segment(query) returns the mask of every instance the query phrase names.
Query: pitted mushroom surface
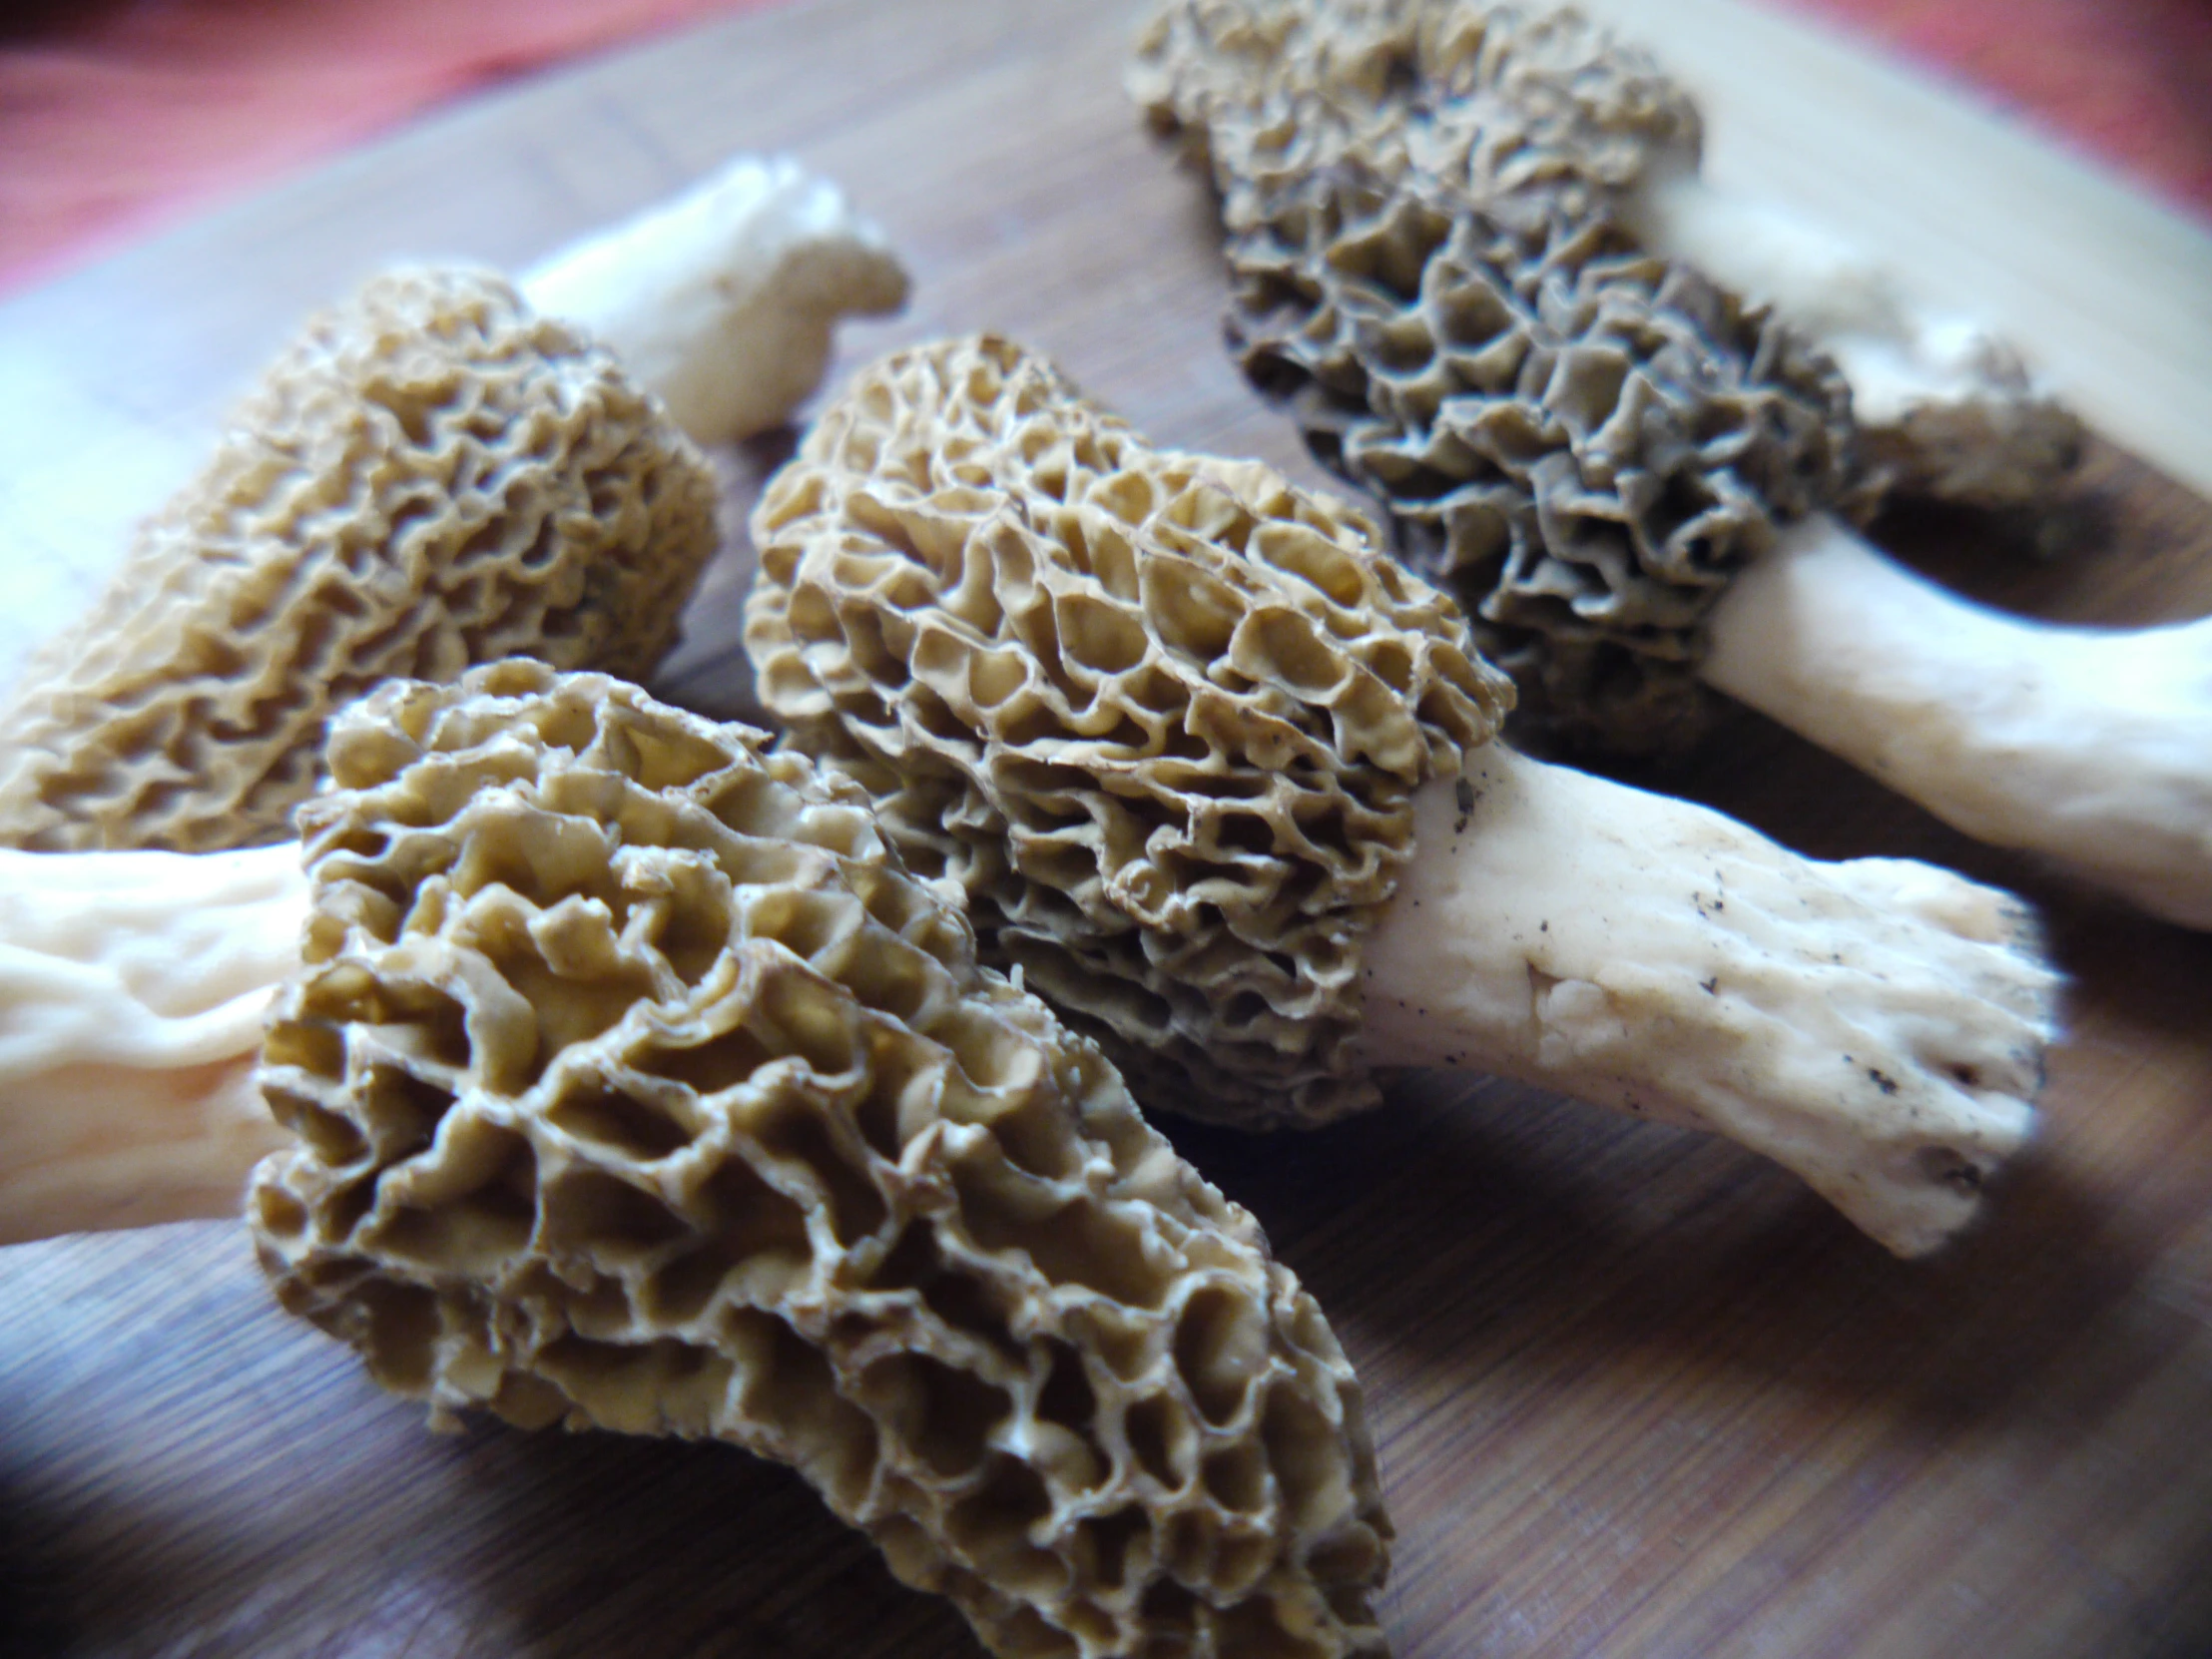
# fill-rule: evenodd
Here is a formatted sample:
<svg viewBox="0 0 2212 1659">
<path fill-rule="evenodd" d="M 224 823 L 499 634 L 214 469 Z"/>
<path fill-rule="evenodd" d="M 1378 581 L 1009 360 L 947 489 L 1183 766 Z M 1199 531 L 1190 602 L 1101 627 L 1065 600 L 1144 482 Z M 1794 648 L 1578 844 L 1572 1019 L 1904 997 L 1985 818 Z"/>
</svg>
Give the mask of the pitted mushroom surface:
<svg viewBox="0 0 2212 1659">
<path fill-rule="evenodd" d="M 290 808 L 313 787 L 322 724 L 332 709 L 387 677 L 451 678 L 470 665 L 515 653 L 644 680 L 675 640 L 679 614 L 718 543 L 715 476 L 691 443 L 725 443 L 784 421 L 819 381 L 837 319 L 898 308 L 907 277 L 881 236 L 832 186 L 786 159 L 737 156 L 674 198 L 548 256 L 514 286 L 486 272 L 426 269 L 389 274 L 309 324 L 239 410 L 213 460 L 149 525 L 90 613 L 33 654 L 0 712 L 0 843 L 43 849 L 232 847 L 282 838 Z"/>
<path fill-rule="evenodd" d="M 1468 654 L 1456 609 L 1377 554 L 1367 522 L 1339 504 L 1292 489 L 1267 467 L 1154 449 L 1015 344 L 989 337 L 892 357 L 830 407 L 753 518 L 763 572 L 749 604 L 747 636 L 763 696 L 797 743 L 864 783 L 912 868 L 957 882 L 1001 959 L 1110 1044 L 1122 1069 L 1196 1116 L 1319 1122 L 1377 1098 L 1356 1055 L 1359 940 L 1391 891 L 1411 843 L 1411 795 L 1492 734 L 1510 699 L 1507 683 Z"/>
<path fill-rule="evenodd" d="M 1538 9 L 1486 4 L 1325 6 L 1292 0 L 1162 0 L 1145 16 L 1127 77 L 1129 93 L 1159 126 L 1178 135 L 1195 162 L 1209 169 L 1223 195 L 1223 221 L 1234 233 L 1255 229 L 1270 217 L 1269 199 L 1284 187 L 1349 164 L 1387 184 L 1422 171 L 1492 206 L 1550 197 L 1579 218 L 1682 158 L 1694 163 L 1703 139 L 1697 106 L 1646 53 L 1571 7 Z"/>
<path fill-rule="evenodd" d="M 260 1067 L 264 1090 L 299 1143 L 262 1164 L 249 1198 L 259 1248 L 283 1303 L 354 1346 L 384 1384 L 429 1401 L 434 1422 L 479 1407 L 517 1423 L 723 1438 L 794 1466 L 913 1584 L 950 1596 L 994 1655 L 1135 1659 L 1382 1655 L 1372 1609 L 1388 1539 L 1357 1382 L 1320 1309 L 1269 1253 L 1259 1229 L 1148 1129 L 1110 1065 L 1037 1001 L 978 965 L 958 907 L 904 869 L 859 797 L 754 733 L 681 715 L 614 681 L 514 661 L 474 671 L 457 686 L 390 685 L 338 717 L 329 748 L 334 789 L 301 812 L 312 904 L 302 968 L 280 996 Z"/>
<path fill-rule="evenodd" d="M 1692 263 L 1752 303 L 1769 304 L 1845 366 L 1863 429 L 1866 496 L 1894 486 L 1975 505 L 2034 504 L 2047 496 L 2079 457 L 2079 421 L 2030 377 L 2016 350 L 1975 322 L 1921 310 L 1880 265 L 1789 210 L 1717 191 L 1698 172 L 1702 127 L 1695 105 L 1646 50 L 1569 6 L 1530 7 L 1487 0 L 1157 0 L 1139 34 L 1128 87 L 1156 124 L 1181 135 L 1187 154 L 1209 167 L 1221 196 L 1232 270 L 1243 262 L 1245 238 L 1268 229 L 1285 186 L 1339 176 L 1393 186 L 1415 182 L 1508 221 L 1550 215 L 1611 220 L 1653 256 Z"/>
<path fill-rule="evenodd" d="M 2080 432 L 1995 340 L 1952 319 L 1915 317 L 1866 263 L 1780 214 L 1733 202 L 1696 182 L 1693 125 L 1666 142 L 1603 149 L 1615 189 L 1586 171 L 1501 168 L 1484 159 L 1533 121 L 1553 136 L 1578 130 L 1583 89 L 1614 86 L 1608 74 L 1555 76 L 1531 41 L 1586 38 L 1586 25 L 1474 0 L 1161 0 L 1141 37 L 1132 87 L 1211 164 L 1229 231 L 1233 342 L 1256 385 L 1289 403 L 1315 452 L 1385 504 L 1403 553 L 1451 586 L 1523 693 L 1522 716 L 1584 749 L 1634 753 L 1676 749 L 1701 730 L 1700 682 L 1721 689 L 1854 763 L 1970 835 L 2034 852 L 2172 921 L 2212 926 L 2212 624 L 2111 632 L 2020 623 L 1954 599 L 1896 566 L 1849 526 L 1896 482 L 1980 506 L 2036 499 L 2073 464 Z M 1651 66 L 1634 52 L 1606 59 L 1632 80 Z M 1662 77 L 1645 88 L 1649 109 L 1672 108 Z"/>
<path fill-rule="evenodd" d="M 454 678 L 470 664 L 519 652 L 641 678 L 669 646 L 697 575 L 718 546 L 715 478 L 700 453 L 610 355 L 566 324 L 531 314 L 504 279 L 485 272 L 417 271 L 383 276 L 311 323 L 239 411 L 231 433 L 201 475 L 149 525 L 93 613 L 35 653 L 0 721 L 0 842 L 38 850 L 140 847 L 203 851 L 284 838 L 291 810 L 314 789 L 322 729 L 331 711 L 390 677 Z"/>
<path fill-rule="evenodd" d="M 1243 239 L 1233 273 L 1230 342 L 1248 377 L 1289 408 L 1317 457 L 1389 505 L 1401 556 L 1465 603 L 1485 655 L 1513 675 L 1527 717 L 1582 748 L 1636 753 L 1684 748 L 1703 730 L 1709 699 L 1697 679 L 1709 616 L 1733 576 L 1774 544 L 1779 527 L 1846 496 L 1854 453 L 1849 390 L 1832 363 L 1774 317 L 1689 269 L 1640 253 L 1604 221 L 1530 212 L 1515 225 L 1413 183 L 1368 187 L 1336 175 L 1286 187 L 1266 228 Z"/>
<path fill-rule="evenodd" d="M 1377 1100 L 1367 1064 L 1459 1063 L 1730 1135 L 1795 1169 L 1876 1237 L 1907 1255 L 1933 1249 L 1975 1213 L 1983 1181 L 2024 1138 L 2056 1009 L 2033 914 L 2008 896 L 1910 861 L 1808 861 L 1714 813 L 1532 762 L 1488 740 L 1504 698 L 1447 598 L 1389 564 L 1364 518 L 1257 465 L 1154 449 L 1018 346 L 985 335 L 899 353 L 859 373 L 764 495 L 752 527 L 763 560 L 746 634 L 764 698 L 797 744 L 873 794 L 887 832 L 917 869 L 964 889 L 983 947 L 1106 1043 L 1148 1105 L 1260 1127 L 1320 1121 Z M 1316 1069 L 1292 1091 L 1282 1056 Z"/>
</svg>

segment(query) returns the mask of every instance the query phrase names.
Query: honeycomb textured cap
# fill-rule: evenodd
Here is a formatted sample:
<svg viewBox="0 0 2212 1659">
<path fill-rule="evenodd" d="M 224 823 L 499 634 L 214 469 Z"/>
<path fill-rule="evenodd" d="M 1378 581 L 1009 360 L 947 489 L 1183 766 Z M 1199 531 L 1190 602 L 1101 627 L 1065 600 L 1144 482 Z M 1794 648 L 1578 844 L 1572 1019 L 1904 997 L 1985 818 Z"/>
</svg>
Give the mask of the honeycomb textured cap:
<svg viewBox="0 0 2212 1659">
<path fill-rule="evenodd" d="M 1641 50 L 1571 8 L 1534 12 L 1471 0 L 1160 0 L 1141 31 L 1130 84 L 1157 122 L 1183 131 L 1210 161 L 1228 234 L 1232 348 L 1255 385 L 1288 403 L 1316 454 L 1384 504 L 1402 554 L 1467 607 L 1481 648 L 1522 690 L 1518 722 L 1573 746 L 1634 754 L 1686 748 L 1704 727 L 1710 703 L 1696 676 L 1706 618 L 1731 574 L 1770 545 L 1777 523 L 1823 507 L 1867 511 L 1896 470 L 1857 448 L 1848 383 L 1831 361 L 1762 308 L 1692 272 L 1643 255 L 1607 221 L 1608 203 L 1654 169 L 1694 168 L 1701 133 L 1695 105 Z"/>
<path fill-rule="evenodd" d="M 1770 546 L 1779 524 L 1847 498 L 1854 473 L 1849 386 L 1831 360 L 1772 315 L 1686 268 L 1639 253 L 1597 219 L 1533 215 L 1514 225 L 1410 181 L 1388 184 L 1340 174 L 1292 185 L 1273 199 L 1267 225 L 1230 239 L 1232 350 L 1252 382 L 1287 405 L 1317 457 L 1385 503 L 1402 557 L 1455 594 L 1475 619 L 1478 644 L 1522 688 L 1523 718 L 1577 744 L 1631 753 L 1678 749 L 1696 737 L 1708 708 L 1695 671 L 1705 649 L 1704 622 L 1732 575 Z"/>
<path fill-rule="evenodd" d="M 631 686 L 511 659 L 446 686 L 391 684 L 332 723 L 332 789 L 300 813 L 313 897 L 301 971 L 281 992 L 260 1068 L 265 1095 L 297 1144 L 260 1165 L 248 1201 L 259 1250 L 282 1303 L 354 1346 L 383 1384 L 429 1400 L 434 1422 L 478 1406 L 514 1422 L 722 1438 L 796 1467 L 914 1584 L 952 1597 L 994 1653 L 1011 1657 L 1381 1655 L 1369 1601 L 1385 1573 L 1387 1533 L 1356 1380 L 1317 1304 L 1269 1254 L 1260 1230 L 1151 1132 L 1099 1050 L 977 961 L 958 908 L 904 870 L 857 794 L 752 732 L 663 709 Z"/>
<path fill-rule="evenodd" d="M 143 532 L 92 614 L 33 657 L 0 723 L 0 842 L 38 849 L 153 847 L 194 851 L 283 839 L 291 809 L 312 790 L 329 711 L 388 677 L 450 681 L 472 664 L 516 654 L 643 678 L 673 641 L 680 610 L 717 543 L 715 478 L 702 456 L 605 352 L 562 323 L 531 315 L 504 279 L 486 273 L 423 270 L 386 275 L 308 326 L 244 404 L 212 462 Z"/>
<path fill-rule="evenodd" d="M 1130 92 L 1157 126 L 1179 133 L 1191 158 L 1210 169 L 1232 232 L 1264 222 L 1266 199 L 1290 183 L 1343 166 L 1387 182 L 1418 173 L 1494 208 L 1527 196 L 1585 214 L 1659 166 L 1695 166 L 1703 132 L 1695 104 L 1643 51 L 1570 7 L 1536 9 L 1461 0 L 1158 0 L 1141 25 L 1127 79 Z"/>
<path fill-rule="evenodd" d="M 1510 684 L 1475 657 L 1456 606 L 1381 554 L 1368 521 L 1338 501 L 1300 491 L 1264 465 L 1152 448 L 1033 354 L 987 335 L 896 354 L 857 375 L 771 484 L 752 518 L 762 568 L 748 607 L 747 640 L 763 697 L 796 745 L 861 784 L 911 868 L 964 889 L 988 960 L 1010 967 L 1110 1052 L 1148 1105 L 1252 1127 L 1323 1121 L 1380 1098 L 1357 1053 L 1362 942 L 1412 849 L 1411 794 L 1491 736 L 1510 702 Z"/>
</svg>

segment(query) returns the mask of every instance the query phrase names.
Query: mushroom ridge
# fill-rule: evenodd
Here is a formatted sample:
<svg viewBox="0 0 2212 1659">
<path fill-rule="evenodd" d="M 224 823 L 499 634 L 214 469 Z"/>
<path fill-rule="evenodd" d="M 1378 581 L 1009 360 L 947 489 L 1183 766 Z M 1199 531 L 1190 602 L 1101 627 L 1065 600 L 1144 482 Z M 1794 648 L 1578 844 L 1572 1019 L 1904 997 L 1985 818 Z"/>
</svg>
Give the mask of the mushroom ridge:
<svg viewBox="0 0 2212 1659">
<path fill-rule="evenodd" d="M 988 958 L 1022 973 L 1107 1049 L 1148 1103 L 1244 1126 L 1324 1121 L 1380 1099 L 1357 1052 L 1360 944 L 1411 849 L 1411 794 L 1491 736 L 1511 699 L 1509 683 L 1473 656 L 1456 606 L 1382 555 L 1370 522 L 1342 502 L 1296 489 L 1265 465 L 1152 448 L 1042 360 L 985 335 L 899 353 L 862 372 L 829 409 L 755 509 L 752 534 L 762 561 L 746 624 L 762 697 L 797 746 L 861 784 L 911 868 L 961 886 Z"/>
<path fill-rule="evenodd" d="M 1223 223 L 1234 234 L 1266 221 L 1266 199 L 1290 183 L 1349 163 L 1388 183 L 1419 172 L 1502 212 L 1515 202 L 1583 217 L 1658 168 L 1695 166 L 1703 129 L 1695 104 L 1646 52 L 1571 7 L 1535 11 L 1481 0 L 1351 0 L 1323 7 L 1308 0 L 1159 0 L 1141 24 L 1126 79 L 1129 92 L 1157 127 L 1180 134 L 1193 162 L 1208 169 L 1222 198 Z"/>
<path fill-rule="evenodd" d="M 203 472 L 148 524 L 90 615 L 35 653 L 0 716 L 0 842 L 37 850 L 152 848 L 197 851 L 277 841 L 316 781 L 321 734 L 329 712 L 389 677 L 452 680 L 471 664 L 519 653 L 642 679 L 674 640 L 679 612 L 717 545 L 715 477 L 698 450 L 607 353 L 567 324 L 533 315 L 503 278 L 486 272 L 412 269 L 372 278 L 353 299 L 314 318 L 233 416 L 231 431 Z"/>
<path fill-rule="evenodd" d="M 1409 179 L 1389 184 L 1343 169 L 1277 191 L 1254 229 L 1229 239 L 1231 347 L 1250 381 L 1287 407 L 1317 458 L 1385 503 L 1401 556 L 1464 603 L 1485 656 L 1512 675 L 1523 693 L 1522 718 L 1580 746 L 1633 753 L 1685 748 L 1705 726 L 1709 695 L 1696 679 L 1706 619 L 1734 574 L 1771 546 L 1779 526 L 1848 497 L 1856 485 L 1849 388 L 1830 360 L 1777 318 L 1689 269 L 1639 252 L 1603 220 L 1549 213 L 1506 220 Z"/>
<path fill-rule="evenodd" d="M 259 1166 L 248 1205 L 260 1252 L 282 1303 L 357 1348 L 380 1382 L 429 1401 L 433 1423 L 479 1407 L 516 1423 L 723 1438 L 797 1467 L 842 1518 L 868 1531 L 902 1580 L 952 1597 L 993 1653 L 1010 1656 L 1381 1655 L 1372 1609 L 1388 1538 L 1356 1380 L 1317 1305 L 1269 1254 L 1259 1228 L 1151 1132 L 1100 1053 L 975 957 L 960 911 L 903 869 L 855 793 L 755 733 L 686 717 L 617 682 L 516 660 L 474 671 L 456 687 L 392 684 L 338 717 L 329 746 L 334 789 L 301 812 L 313 897 L 300 971 L 281 992 L 260 1068 L 265 1093 L 299 1143 Z"/>
</svg>

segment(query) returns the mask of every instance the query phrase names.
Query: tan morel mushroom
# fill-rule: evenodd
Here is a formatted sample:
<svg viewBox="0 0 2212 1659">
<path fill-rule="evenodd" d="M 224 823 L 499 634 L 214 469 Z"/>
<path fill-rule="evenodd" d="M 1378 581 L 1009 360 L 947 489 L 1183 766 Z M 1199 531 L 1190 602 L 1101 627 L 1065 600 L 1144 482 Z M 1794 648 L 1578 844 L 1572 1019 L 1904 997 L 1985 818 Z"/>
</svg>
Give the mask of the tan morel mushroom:
<svg viewBox="0 0 2212 1659">
<path fill-rule="evenodd" d="M 517 653 L 643 678 L 671 643 L 696 577 L 717 546 L 715 475 L 654 399 L 572 326 L 533 315 L 504 279 L 487 273 L 419 270 L 375 278 L 350 302 L 317 318 L 270 372 L 207 469 L 146 529 L 93 613 L 35 653 L 0 718 L 0 841 L 36 850 L 142 847 L 200 850 L 277 840 L 315 782 L 322 730 L 330 711 L 389 677 L 451 680 L 470 664 Z"/>
<path fill-rule="evenodd" d="M 1175 1157 L 1095 1048 L 977 960 L 959 908 L 904 870 L 859 797 L 754 733 L 681 715 L 616 682 L 514 661 L 471 672 L 458 686 L 389 685 L 332 723 L 331 791 L 300 812 L 313 897 L 302 969 L 281 993 L 260 1071 L 273 1108 L 299 1139 L 256 1171 L 249 1218 L 282 1303 L 353 1345 L 383 1384 L 429 1401 L 433 1423 L 478 1406 L 512 1422 L 722 1438 L 795 1467 L 914 1585 L 950 1596 L 995 1655 L 1098 1659 L 1328 1659 L 1385 1651 L 1372 1613 L 1389 1538 L 1357 1382 L 1319 1307 L 1269 1252 L 1256 1223 Z"/>
<path fill-rule="evenodd" d="M 1194 52 L 1201 87 L 1260 62 L 1249 107 L 1220 92 L 1185 100 L 1193 111 L 1229 110 L 1208 132 L 1243 138 L 1282 165 L 1226 203 L 1249 221 L 1232 235 L 1232 340 L 1253 382 L 1288 403 L 1318 456 L 1386 503 L 1404 556 L 1463 600 L 1486 648 L 1527 693 L 1527 713 L 1578 743 L 1634 752 L 1681 744 L 1700 727 L 1702 685 L 1716 686 L 1845 757 L 1971 835 L 2038 853 L 2172 921 L 2212 925 L 2212 623 L 2121 634 L 2012 622 L 1953 598 L 1899 569 L 1829 512 L 1855 505 L 1845 382 L 1768 309 L 1635 247 L 1612 220 L 1572 211 L 1575 190 L 1541 184 L 1559 146 L 1505 144 L 1476 118 L 1518 84 L 1510 70 L 1534 56 L 1509 13 L 1438 1 L 1350 9 L 1225 3 L 1199 8 L 1221 39 L 1242 39 L 1221 20 L 1264 14 L 1302 51 Z M 1423 159 L 1443 129 L 1481 133 L 1458 171 L 1490 169 L 1503 183 L 1477 194 Z M 1654 89 L 1635 81 L 1599 103 L 1637 113 L 1669 108 Z M 1452 111 L 1465 84 L 1475 116 L 1412 115 L 1426 97 Z M 1255 109 L 1281 114 L 1285 126 L 1253 126 Z M 1629 165 L 1616 159 L 1584 195 Z"/>
<path fill-rule="evenodd" d="M 1714 813 L 1529 761 L 1488 740 L 1509 701 L 1506 682 L 1476 659 L 1456 608 L 1385 558 L 1366 520 L 1256 464 L 1153 449 L 1037 359 L 989 337 L 904 352 L 862 373 L 826 412 L 753 515 L 762 566 L 746 629 L 763 696 L 798 745 L 864 786 L 910 868 L 963 888 L 987 959 L 1011 967 L 1109 1050 L 1149 1105 L 1255 1126 L 1323 1121 L 1377 1100 L 1369 1063 L 1466 1065 L 1730 1136 L 1779 1160 L 1900 1254 L 1931 1250 L 1973 1214 L 1983 1180 L 2027 1133 L 2055 992 L 2027 910 L 2005 895 L 1911 861 L 1809 862 Z"/>
<path fill-rule="evenodd" d="M 1632 235 L 1641 253 L 1691 264 L 1749 300 L 1770 305 L 1842 365 L 1851 386 L 1870 483 L 1981 506 L 2035 504 L 2073 467 L 2081 445 L 2078 419 L 2032 381 L 2014 349 L 1971 320 L 1924 312 L 1877 263 L 1791 210 L 1719 192 L 1697 170 L 1703 125 L 1694 103 L 1645 50 L 1573 9 L 1462 0 L 1156 0 L 1139 34 L 1129 88 L 1156 124 L 1177 132 L 1220 187 L 1233 265 L 1281 213 L 1272 198 L 1301 181 L 1347 170 L 1392 186 L 1417 177 L 1505 218 L 1557 214 L 1577 223 L 1602 215 Z"/>
<path fill-rule="evenodd" d="M 383 277 L 308 327 L 240 410 L 212 462 L 148 527 L 92 613 L 33 656 L 0 714 L 0 843 L 36 848 L 239 846 L 285 836 L 288 811 L 312 788 L 321 727 L 331 710 L 387 677 L 450 679 L 471 664 L 517 653 L 642 680 L 674 641 L 680 611 L 717 544 L 715 478 L 684 435 L 713 444 L 779 424 L 818 382 L 838 316 L 895 309 L 905 296 L 905 275 L 874 229 L 853 215 L 836 189 L 786 162 L 740 157 L 679 198 L 549 258 L 513 287 L 489 273 L 416 270 Z"/>
</svg>

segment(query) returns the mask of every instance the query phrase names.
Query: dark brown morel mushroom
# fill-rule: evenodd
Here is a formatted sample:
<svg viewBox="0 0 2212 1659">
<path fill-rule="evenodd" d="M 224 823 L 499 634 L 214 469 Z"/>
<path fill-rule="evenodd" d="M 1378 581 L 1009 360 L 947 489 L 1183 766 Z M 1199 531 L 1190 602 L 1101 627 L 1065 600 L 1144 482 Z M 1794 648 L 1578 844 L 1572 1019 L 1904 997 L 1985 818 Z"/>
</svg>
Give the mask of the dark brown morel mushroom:
<svg viewBox="0 0 2212 1659">
<path fill-rule="evenodd" d="M 1283 188 L 1340 173 L 1394 184 L 1417 181 L 1507 220 L 1558 214 L 1577 226 L 1602 216 L 1633 237 L 1639 252 L 1695 266 L 1748 302 L 1770 304 L 1842 366 L 1852 387 L 1868 489 L 1900 488 L 1983 507 L 2041 502 L 2073 467 L 2081 443 L 2077 418 L 2032 382 L 2017 352 L 1979 325 L 1920 309 L 1880 266 L 1802 216 L 1713 188 L 1697 170 L 1703 125 L 1694 103 L 1647 52 L 1569 6 L 1524 7 L 1487 0 L 1157 0 L 1140 33 L 1129 88 L 1157 126 L 1176 132 L 1218 185 L 1235 267 L 1245 238 L 1272 223 Z"/>
<path fill-rule="evenodd" d="M 1405 555 L 1460 596 L 1494 655 L 1526 692 L 1524 713 L 1583 745 L 1633 752 L 1680 745 L 1699 728 L 1701 684 L 1725 691 L 1858 765 L 1971 835 L 2036 852 L 2174 921 L 2212 926 L 2212 635 L 2203 624 L 2113 633 L 2017 623 L 1956 600 L 1891 563 L 1845 525 L 1895 475 L 1973 503 L 2032 495 L 2071 462 L 2075 424 L 2009 369 L 1919 393 L 1913 364 L 1983 362 L 1969 331 L 1922 323 L 1896 337 L 1858 266 L 1718 204 L 1694 184 L 1695 114 L 1646 59 L 1567 11 L 1539 16 L 1465 0 L 1398 0 L 1359 8 L 1317 0 L 1166 0 L 1144 33 L 1133 82 L 1158 120 L 1182 127 L 1213 167 L 1230 233 L 1233 339 L 1256 385 L 1289 403 L 1318 454 L 1386 504 Z M 1812 298 L 1721 256 L 1775 250 L 1842 284 Z"/>
</svg>

